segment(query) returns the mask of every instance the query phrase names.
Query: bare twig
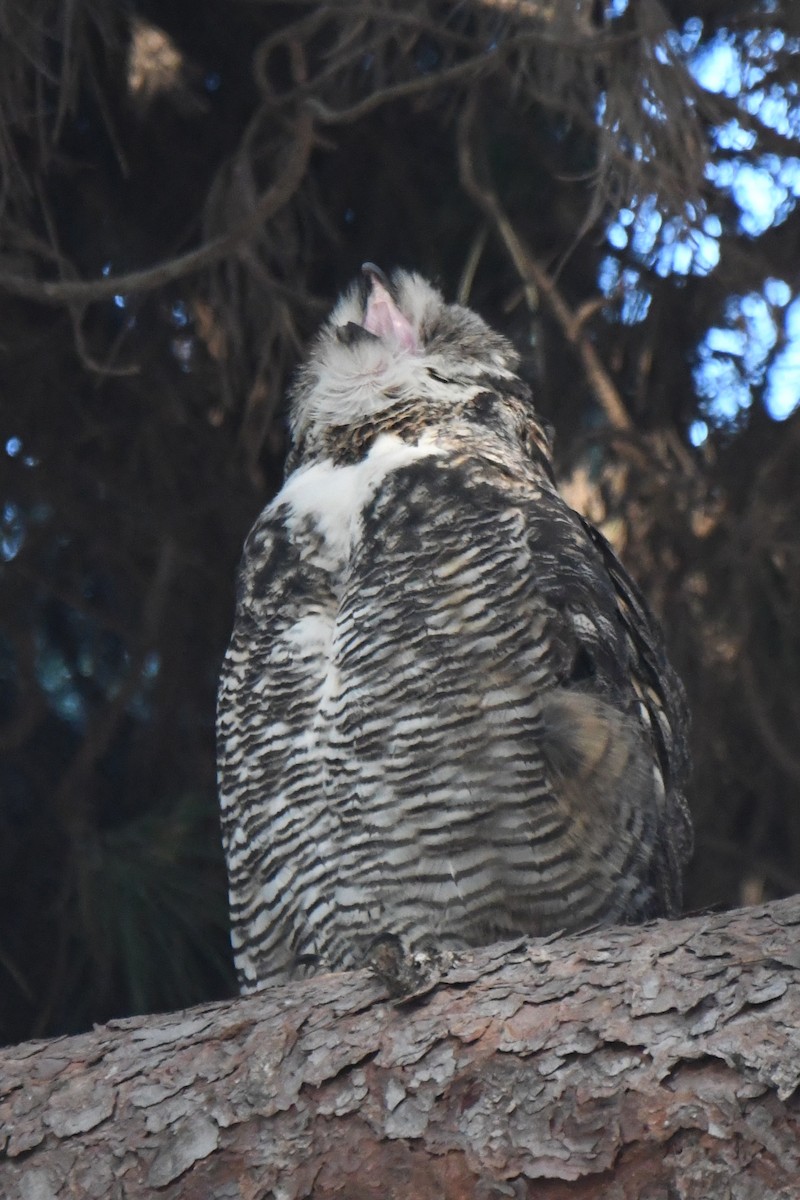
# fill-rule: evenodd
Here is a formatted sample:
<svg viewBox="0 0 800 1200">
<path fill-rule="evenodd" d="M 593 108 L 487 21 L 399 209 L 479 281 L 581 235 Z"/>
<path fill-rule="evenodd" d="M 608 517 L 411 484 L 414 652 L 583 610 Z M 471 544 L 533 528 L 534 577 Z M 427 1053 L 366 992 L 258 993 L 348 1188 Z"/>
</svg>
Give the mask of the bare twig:
<svg viewBox="0 0 800 1200">
<path fill-rule="evenodd" d="M 585 335 L 583 329 L 588 313 L 584 304 L 575 314 L 571 311 L 552 279 L 527 249 L 490 186 L 478 180 L 470 137 L 475 115 L 475 99 L 473 94 L 459 121 L 458 144 L 460 178 L 465 189 L 492 222 L 504 245 L 522 281 L 528 286 L 533 285 L 546 301 L 557 320 L 567 341 L 577 349 L 590 384 L 610 423 L 618 429 L 631 430 L 633 425 L 618 391 L 592 343 Z"/>
<path fill-rule="evenodd" d="M 476 271 L 486 245 L 488 234 L 488 226 L 484 223 L 477 232 L 471 243 L 467 258 L 463 268 L 457 291 L 457 299 L 460 304 L 466 304 L 469 299 Z"/>
<path fill-rule="evenodd" d="M 54 305 L 95 302 L 113 295 L 153 289 L 219 262 L 256 232 L 263 223 L 273 217 L 292 197 L 305 174 L 314 140 L 313 117 L 308 108 L 297 118 L 291 152 L 283 172 L 265 193 L 252 212 L 232 230 L 191 251 L 146 269 L 90 281 L 41 281 L 14 274 L 0 273 L 0 289 L 37 302 Z"/>
<path fill-rule="evenodd" d="M 473 58 L 438 72 L 434 75 L 408 80 L 373 91 L 362 100 L 344 109 L 334 110 L 317 98 L 308 101 L 318 119 L 327 124 L 335 124 L 355 121 L 367 115 L 382 105 L 394 100 L 432 91 L 434 87 L 445 86 L 469 78 L 476 81 L 487 71 L 486 59 Z"/>
</svg>

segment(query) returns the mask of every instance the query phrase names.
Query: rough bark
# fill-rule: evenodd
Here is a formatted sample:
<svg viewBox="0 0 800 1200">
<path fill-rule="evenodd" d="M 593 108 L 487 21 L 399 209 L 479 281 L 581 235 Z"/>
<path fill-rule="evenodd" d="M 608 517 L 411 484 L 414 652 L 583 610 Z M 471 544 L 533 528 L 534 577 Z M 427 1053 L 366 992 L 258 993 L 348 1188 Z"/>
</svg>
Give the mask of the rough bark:
<svg viewBox="0 0 800 1200">
<path fill-rule="evenodd" d="M 461 959 L 427 994 L 397 1003 L 366 973 L 324 976 L 243 999 L 164 1016 L 119 1020 L 85 1035 L 17 1046 L 0 1053 L 0 1194 L 5 1200 L 258 1198 L 371 1200 L 512 1197 L 662 1200 L 800 1196 L 800 896 L 759 908 L 541 942 L 491 947 Z"/>
</svg>

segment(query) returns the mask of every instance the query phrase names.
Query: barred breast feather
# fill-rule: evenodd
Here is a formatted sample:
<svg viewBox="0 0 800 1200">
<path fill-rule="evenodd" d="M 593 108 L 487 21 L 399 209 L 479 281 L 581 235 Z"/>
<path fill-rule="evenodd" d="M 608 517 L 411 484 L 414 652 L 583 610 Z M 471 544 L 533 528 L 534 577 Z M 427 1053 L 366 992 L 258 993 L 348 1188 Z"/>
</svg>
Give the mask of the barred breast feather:
<svg viewBox="0 0 800 1200">
<path fill-rule="evenodd" d="M 406 946 L 457 949 L 516 935 L 640 920 L 677 911 L 691 833 L 682 792 L 686 768 L 686 713 L 682 690 L 666 659 L 660 634 L 637 590 L 603 539 L 563 502 L 553 482 L 548 445 L 510 345 L 464 307 L 450 306 L 422 278 L 399 271 L 390 283 L 372 267 L 336 306 L 297 379 L 292 399 L 293 455 L 285 485 L 255 524 L 244 549 L 234 632 L 223 669 L 218 714 L 219 776 L 235 958 L 244 991 L 289 978 L 301 971 L 357 968 L 377 936 L 389 932 Z"/>
</svg>

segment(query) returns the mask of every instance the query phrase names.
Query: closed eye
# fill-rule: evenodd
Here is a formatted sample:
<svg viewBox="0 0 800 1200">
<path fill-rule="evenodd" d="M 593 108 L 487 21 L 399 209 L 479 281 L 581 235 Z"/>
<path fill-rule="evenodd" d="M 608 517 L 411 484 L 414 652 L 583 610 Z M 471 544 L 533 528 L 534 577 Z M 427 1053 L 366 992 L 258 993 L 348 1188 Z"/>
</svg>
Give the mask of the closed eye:
<svg viewBox="0 0 800 1200">
<path fill-rule="evenodd" d="M 432 367 L 428 367 L 427 370 L 429 377 L 441 383 L 450 384 L 454 382 L 453 380 L 441 374 Z"/>
</svg>

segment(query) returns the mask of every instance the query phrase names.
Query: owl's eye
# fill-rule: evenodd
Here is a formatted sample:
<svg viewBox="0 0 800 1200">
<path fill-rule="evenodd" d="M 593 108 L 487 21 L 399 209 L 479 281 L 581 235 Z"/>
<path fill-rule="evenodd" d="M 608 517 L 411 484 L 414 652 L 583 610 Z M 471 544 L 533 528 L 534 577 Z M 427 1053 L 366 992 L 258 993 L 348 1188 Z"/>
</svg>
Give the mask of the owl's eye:
<svg viewBox="0 0 800 1200">
<path fill-rule="evenodd" d="M 432 367 L 427 367 L 427 373 L 429 377 L 439 382 L 447 384 L 454 381 L 443 375 Z"/>
</svg>

